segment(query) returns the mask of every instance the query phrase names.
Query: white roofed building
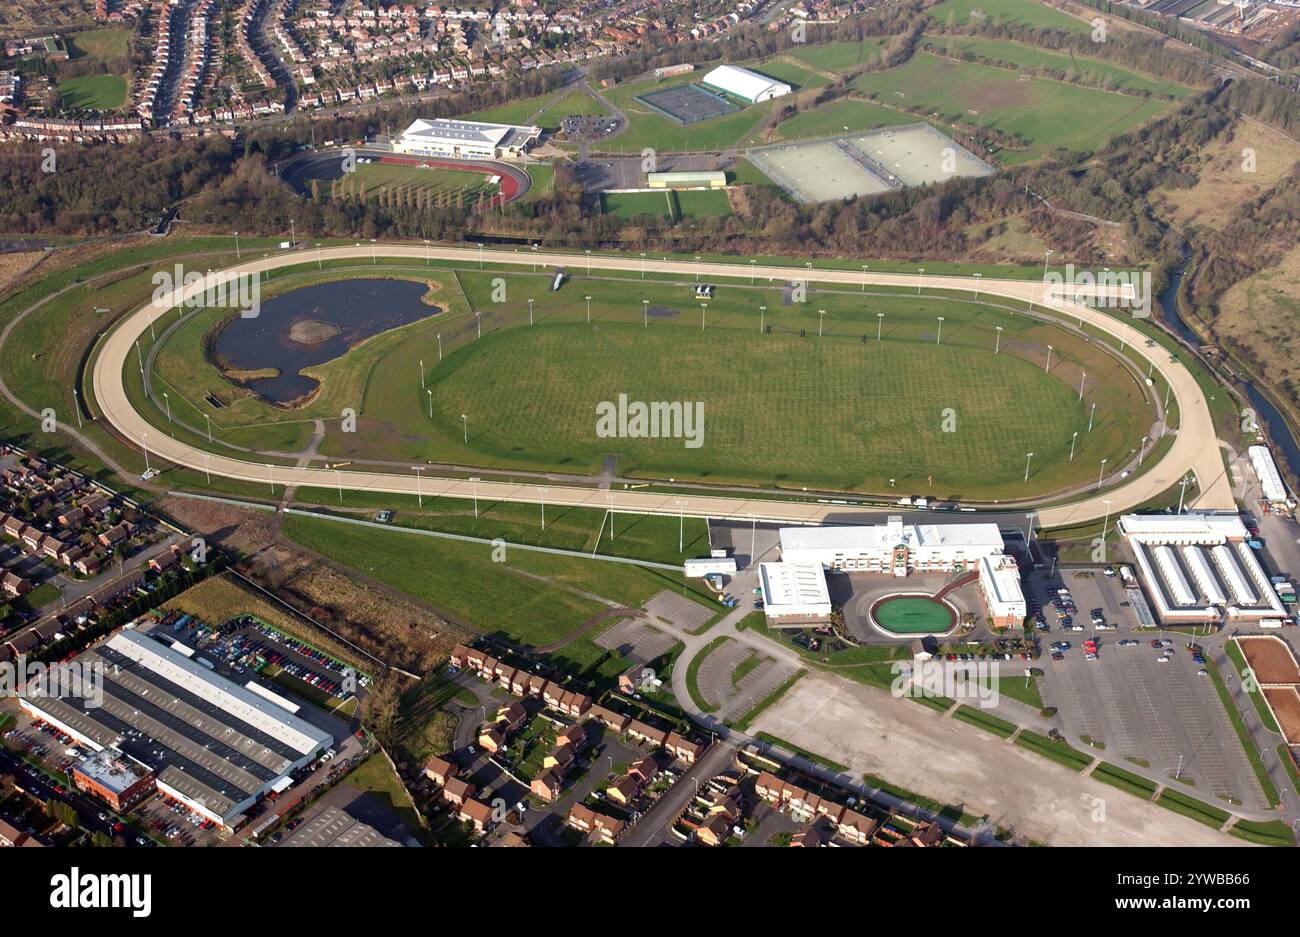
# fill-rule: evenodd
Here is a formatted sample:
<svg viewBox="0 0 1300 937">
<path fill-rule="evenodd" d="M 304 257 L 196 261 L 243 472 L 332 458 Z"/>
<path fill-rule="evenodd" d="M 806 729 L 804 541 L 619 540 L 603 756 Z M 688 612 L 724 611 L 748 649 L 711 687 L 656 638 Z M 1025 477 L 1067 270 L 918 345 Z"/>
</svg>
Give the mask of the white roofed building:
<svg viewBox="0 0 1300 937">
<path fill-rule="evenodd" d="M 407 155 L 459 159 L 508 159 L 522 157 L 541 135 L 541 128 L 534 126 L 521 126 L 439 118 L 431 120 L 417 119 L 392 143 L 395 153 Z"/>
<path fill-rule="evenodd" d="M 870 526 L 784 528 L 780 531 L 782 558 L 787 562 L 820 564 L 829 571 L 857 571 L 887 573 L 902 577 L 911 572 L 942 572 L 975 569 L 979 560 L 987 555 L 1004 553 L 1004 542 L 995 523 L 952 524 L 904 524 L 900 516 L 891 516 L 885 524 Z"/>
<path fill-rule="evenodd" d="M 824 571 L 819 563 L 765 562 L 760 564 L 760 577 L 765 615 L 769 624 L 778 627 L 823 624 L 830 620 L 832 606 Z"/>
<path fill-rule="evenodd" d="M 1226 620 L 1259 620 L 1285 616 L 1283 604 L 1248 541 L 1250 535 L 1238 515 L 1185 514 L 1181 515 L 1123 515 L 1117 527 L 1134 555 L 1137 572 L 1161 620 L 1170 623 L 1210 623 Z"/>
<path fill-rule="evenodd" d="M 731 65 L 721 65 L 711 70 L 703 76 L 702 82 L 706 87 L 729 94 L 752 103 L 758 103 L 790 94 L 792 90 L 790 85 L 748 69 Z"/>
<path fill-rule="evenodd" d="M 979 583 L 992 626 L 999 629 L 1021 627 L 1027 614 L 1026 602 L 1021 585 L 1018 565 L 1013 557 L 1005 554 L 992 554 L 981 559 L 979 566 Z"/>
<path fill-rule="evenodd" d="M 1265 445 L 1252 445 L 1247 451 L 1252 466 L 1259 480 L 1263 495 L 1269 502 L 1284 503 L 1288 501 L 1287 490 L 1272 454 Z"/>
</svg>

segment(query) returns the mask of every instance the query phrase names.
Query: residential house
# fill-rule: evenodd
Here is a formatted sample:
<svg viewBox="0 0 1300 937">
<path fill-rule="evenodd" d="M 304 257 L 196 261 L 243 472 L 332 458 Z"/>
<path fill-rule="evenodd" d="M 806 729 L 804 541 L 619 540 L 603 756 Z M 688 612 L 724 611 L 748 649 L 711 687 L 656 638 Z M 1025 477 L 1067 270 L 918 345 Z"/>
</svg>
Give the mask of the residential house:
<svg viewBox="0 0 1300 937">
<path fill-rule="evenodd" d="M 448 780 L 455 778 L 459 772 L 459 767 L 449 760 L 439 756 L 432 756 L 427 761 L 423 772 L 426 777 L 438 786 L 445 786 Z"/>
<path fill-rule="evenodd" d="M 467 800 L 471 799 L 475 791 L 474 785 L 459 778 L 449 777 L 443 781 L 443 799 L 457 806 L 462 806 Z"/>
</svg>

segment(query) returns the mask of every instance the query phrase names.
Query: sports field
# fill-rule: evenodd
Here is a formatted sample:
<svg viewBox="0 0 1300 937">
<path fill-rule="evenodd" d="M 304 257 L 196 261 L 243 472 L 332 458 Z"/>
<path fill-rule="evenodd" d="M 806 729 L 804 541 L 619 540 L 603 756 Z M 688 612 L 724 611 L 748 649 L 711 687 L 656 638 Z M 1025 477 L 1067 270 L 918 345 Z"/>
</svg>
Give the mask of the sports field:
<svg viewBox="0 0 1300 937">
<path fill-rule="evenodd" d="M 606 97 L 625 114 L 628 120 L 627 128 L 601 148 L 616 151 L 638 153 L 646 147 L 666 152 L 718 148 L 736 144 L 752 135 L 771 113 L 773 101 L 741 108 L 722 115 L 688 124 L 681 124 L 635 99 L 663 90 L 687 84 L 680 77 L 623 84 L 606 91 Z"/>
<path fill-rule="evenodd" d="M 720 217 L 730 214 L 730 204 L 725 191 L 702 191 L 608 192 L 601 195 L 604 213 L 627 220 L 644 214 L 674 220 Z"/>
<path fill-rule="evenodd" d="M 67 108 L 77 110 L 114 110 L 125 105 L 127 94 L 127 82 L 125 77 L 118 75 L 89 75 L 58 81 L 58 89 Z"/>
<path fill-rule="evenodd" d="M 940 119 L 988 126 L 1023 139 L 1024 150 L 1008 150 L 999 155 L 1000 162 L 1014 163 L 1035 158 L 1056 147 L 1079 151 L 1096 149 L 1115 137 L 1175 108 L 1174 102 L 1112 93 L 1044 78 L 1022 76 L 1006 69 L 969 62 L 955 63 L 922 51 L 905 64 L 890 71 L 860 75 L 852 87 L 865 94 L 878 96 L 882 103 L 924 110 Z"/>
<path fill-rule="evenodd" d="M 878 193 L 901 187 L 943 182 L 954 178 L 992 175 L 993 168 L 948 137 L 926 124 L 912 124 L 834 140 L 786 144 L 748 151 L 747 158 L 800 201 L 817 202 Z"/>
<path fill-rule="evenodd" d="M 994 62 L 1005 63 L 1031 72 L 1039 69 L 1070 74 L 1089 80 L 1107 83 L 1108 87 L 1178 97 L 1193 93 L 1189 87 L 1143 74 L 1105 61 L 1042 49 L 1015 42 L 978 37 L 937 38 L 926 45 L 939 53 L 954 56 L 966 53 Z"/>
<path fill-rule="evenodd" d="M 430 168 L 388 163 L 370 163 L 357 166 L 355 172 L 347 174 L 338 182 L 335 191 L 339 197 L 353 197 L 380 198 L 390 193 L 398 199 L 422 197 L 426 192 L 430 197 L 463 198 L 469 206 L 482 194 L 493 195 L 500 186 L 488 183 L 488 178 L 480 172 L 466 172 L 442 168 Z M 330 185 L 323 181 L 319 184 L 324 195 L 329 195 Z"/>
<path fill-rule="evenodd" d="M 873 130 L 882 127 L 916 123 L 916 116 L 865 100 L 844 98 L 800 113 L 778 125 L 778 136 L 790 140 L 813 137 L 827 137 L 853 132 Z"/>
<path fill-rule="evenodd" d="M 1042 29 L 1047 28 L 1079 33 L 1089 32 L 1091 28 L 1087 20 L 1070 16 L 1034 0 L 945 0 L 927 10 L 927 15 L 934 21 L 943 24 L 961 25 L 975 19 L 991 24 L 1020 25 Z"/>
<path fill-rule="evenodd" d="M 633 99 L 683 125 L 711 119 L 734 111 L 739 108 L 723 96 L 693 83 L 687 83 L 659 89 L 638 95 Z"/>
<path fill-rule="evenodd" d="M 201 428 L 206 411 L 220 440 L 261 450 L 290 453 L 306 445 L 315 416 L 327 421 L 319 456 L 331 460 L 423 460 L 501 468 L 593 473 L 614 453 L 619 473 L 784 486 L 803 484 L 846 490 L 886 488 L 891 477 L 903 488 L 965 498 L 1024 496 L 1092 483 L 1100 458 L 1118 462 L 1149 425 L 1150 407 L 1136 379 L 1112 356 L 1056 327 L 980 304 L 902 293 L 817 292 L 808 303 L 784 306 L 776 286 L 721 286 L 702 311 L 691 284 L 575 276 L 558 294 L 549 290 L 551 274 L 439 269 L 427 273 L 450 312 L 376 337 L 310 372 L 323 383 L 319 396 L 301 409 L 285 412 L 247 394 L 214 411 L 201 399 L 208 390 L 229 396 L 232 387 L 204 359 L 203 342 L 220 313 L 196 315 L 168 338 L 154 370 L 156 389 L 167 390 L 176 416 Z M 701 446 L 687 448 L 684 435 L 658 439 L 597 436 L 595 407 L 622 394 L 631 400 L 702 403 L 705 413 Z M 141 399 L 135 366 L 124 369 L 134 400 L 162 426 L 161 407 Z M 349 405 L 360 414 L 355 432 L 338 432 L 338 414 Z M 278 287 L 313 282 L 313 273 L 279 275 Z M 1025 451 L 1035 452 L 1029 484 L 1023 482 Z M 1068 461 L 1071 432 L 1080 430 L 1076 461 Z M 1051 374 L 1043 373 L 1047 343 L 1054 345 Z M 1092 402 L 1099 408 L 1092 433 L 1086 431 Z M 482 339 L 469 309 L 482 311 Z M 586 296 L 592 297 L 592 324 L 586 322 Z M 773 332 L 759 334 L 760 318 Z"/>
<path fill-rule="evenodd" d="M 789 54 L 815 68 L 839 71 L 870 64 L 879 57 L 881 46 L 873 40 L 864 40 L 860 42 L 833 42 L 792 49 Z"/>
</svg>

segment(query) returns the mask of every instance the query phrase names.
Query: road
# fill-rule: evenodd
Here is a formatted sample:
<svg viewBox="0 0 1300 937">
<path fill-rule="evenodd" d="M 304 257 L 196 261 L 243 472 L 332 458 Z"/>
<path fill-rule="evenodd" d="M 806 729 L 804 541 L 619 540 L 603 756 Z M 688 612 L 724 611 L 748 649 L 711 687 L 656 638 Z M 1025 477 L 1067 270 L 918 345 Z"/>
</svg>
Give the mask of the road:
<svg viewBox="0 0 1300 937">
<path fill-rule="evenodd" d="M 1042 282 L 962 277 L 877 273 L 869 277 L 857 271 L 565 253 L 488 251 L 488 261 L 498 265 L 566 267 L 572 270 L 644 271 L 689 279 L 802 280 L 814 283 L 906 287 L 976 292 L 1034 303 L 1095 327 L 1148 361 L 1151 371 L 1169 382 L 1181 421 L 1169 452 L 1146 472 L 1074 503 L 1043 508 L 1037 514 L 1042 529 L 1078 525 L 1138 507 L 1174 485 L 1189 471 L 1197 477 L 1199 494 L 1189 507 L 1231 510 L 1234 506 L 1231 487 L 1222 463 L 1208 405 L 1191 371 L 1159 346 L 1148 350 L 1145 335 L 1125 320 L 1056 294 L 1046 295 Z M 124 371 L 136 341 L 150 329 L 150 323 L 204 288 L 201 282 L 171 293 L 165 293 L 126 316 L 103 341 L 92 372 L 94 396 L 99 414 L 123 439 L 158 460 L 240 481 L 411 495 L 419 494 L 464 499 L 473 497 L 475 484 L 466 479 L 281 466 L 275 467 L 203 451 L 169 437 L 134 410 L 125 388 Z M 833 513 L 839 517 L 869 510 L 852 506 L 766 499 L 634 491 L 614 493 L 596 489 L 556 486 L 548 488 L 547 501 L 555 505 L 609 509 L 638 513 L 817 524 Z M 226 269 L 228 275 L 257 275 L 310 260 L 356 260 L 372 258 L 373 245 L 359 245 L 280 253 Z M 477 249 L 390 243 L 383 249 L 386 256 L 477 264 L 481 255 Z M 478 496 L 500 501 L 535 503 L 539 496 L 536 486 L 482 480 L 476 483 Z"/>
</svg>

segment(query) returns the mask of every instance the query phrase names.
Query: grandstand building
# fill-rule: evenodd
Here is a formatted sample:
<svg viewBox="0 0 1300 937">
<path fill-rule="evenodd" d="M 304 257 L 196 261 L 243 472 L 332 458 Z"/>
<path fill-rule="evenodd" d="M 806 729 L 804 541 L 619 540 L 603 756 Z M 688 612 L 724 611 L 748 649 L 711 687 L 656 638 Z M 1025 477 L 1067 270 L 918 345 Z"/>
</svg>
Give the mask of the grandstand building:
<svg viewBox="0 0 1300 937">
<path fill-rule="evenodd" d="M 522 157 L 541 135 L 541 128 L 534 126 L 522 126 L 439 118 L 431 120 L 418 119 L 393 141 L 394 152 L 406 155 L 458 159 L 513 159 Z"/>
<path fill-rule="evenodd" d="M 996 628 L 1020 627 L 1027 612 L 1016 558 L 1003 552 L 1005 545 L 996 523 L 948 524 L 904 524 L 900 516 L 890 516 L 885 524 L 862 526 L 781 528 L 781 561 L 760 564 L 760 577 L 765 615 L 771 626 L 800 626 L 829 620 L 831 604 L 825 573 L 869 573 L 902 578 L 912 573 L 966 573 L 948 589 L 976 580 L 991 623 Z"/>
<path fill-rule="evenodd" d="M 705 87 L 730 95 L 753 104 L 790 94 L 792 90 L 790 85 L 745 68 L 729 65 L 721 65 L 711 70 L 703 76 L 702 83 Z"/>
<path fill-rule="evenodd" d="M 26 695 L 19 702 L 33 718 L 52 724 L 97 753 L 110 748 L 121 755 L 104 762 L 117 771 L 125 765 L 141 765 L 150 772 L 157 789 L 229 829 L 242 825 L 245 811 L 268 792 L 288 787 L 290 774 L 313 760 L 333 743 L 331 734 L 219 675 L 146 634 L 128 628 L 76 658 L 87 672 L 102 673 L 102 700 L 83 695 Z M 110 773 L 93 761 L 84 766 L 84 779 L 125 798 L 133 792 L 133 783 L 123 777 L 118 785 L 107 784 Z"/>
<path fill-rule="evenodd" d="M 1117 527 L 1134 556 L 1139 577 L 1161 620 L 1167 623 L 1214 623 L 1225 620 L 1250 621 L 1284 617 L 1286 613 L 1274 588 L 1248 543 L 1249 534 L 1238 515 L 1124 515 Z"/>
<path fill-rule="evenodd" d="M 995 523 L 952 524 L 904 524 L 900 516 L 891 516 L 885 524 L 866 526 L 783 528 L 780 532 L 782 557 L 785 562 L 818 563 L 831 572 L 875 572 L 902 577 L 911 572 L 941 572 L 975 570 L 981 557 L 1004 553 L 1004 542 Z"/>
</svg>

